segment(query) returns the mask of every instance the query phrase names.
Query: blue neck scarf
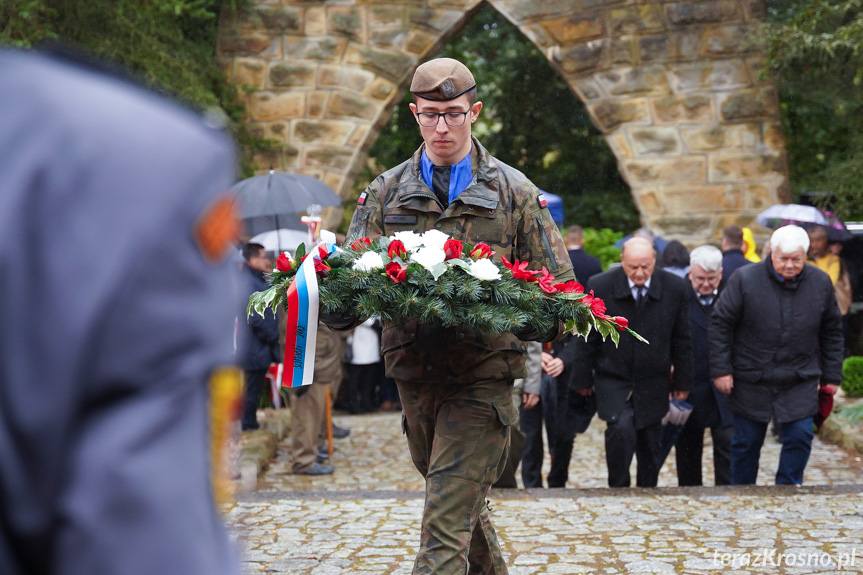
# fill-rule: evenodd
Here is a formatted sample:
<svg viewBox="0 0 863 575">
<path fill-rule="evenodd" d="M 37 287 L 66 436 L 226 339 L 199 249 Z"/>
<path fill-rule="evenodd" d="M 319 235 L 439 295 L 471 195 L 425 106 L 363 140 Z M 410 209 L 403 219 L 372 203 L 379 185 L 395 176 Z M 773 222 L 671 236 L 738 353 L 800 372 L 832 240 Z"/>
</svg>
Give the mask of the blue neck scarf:
<svg viewBox="0 0 863 575">
<path fill-rule="evenodd" d="M 471 156 L 469 152 L 461 161 L 451 167 L 448 198 L 450 203 L 462 193 L 470 184 L 472 180 L 472 171 Z M 424 150 L 421 156 L 421 166 L 422 178 L 429 188 L 433 190 L 432 183 L 432 176 L 434 165 L 428 157 Z"/>
</svg>

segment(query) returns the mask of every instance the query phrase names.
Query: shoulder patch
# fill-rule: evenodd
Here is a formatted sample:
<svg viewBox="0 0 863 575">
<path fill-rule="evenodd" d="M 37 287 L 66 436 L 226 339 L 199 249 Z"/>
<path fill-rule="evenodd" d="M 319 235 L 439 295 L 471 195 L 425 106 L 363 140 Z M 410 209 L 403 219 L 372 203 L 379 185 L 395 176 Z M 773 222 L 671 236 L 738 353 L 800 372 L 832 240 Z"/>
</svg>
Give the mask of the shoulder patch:
<svg viewBox="0 0 863 575">
<path fill-rule="evenodd" d="M 544 194 L 538 194 L 537 199 L 538 204 L 540 208 L 547 208 L 548 204 Z"/>
<path fill-rule="evenodd" d="M 358 206 L 359 205 L 364 205 L 368 194 L 365 190 L 360 195 L 357 201 Z"/>
</svg>

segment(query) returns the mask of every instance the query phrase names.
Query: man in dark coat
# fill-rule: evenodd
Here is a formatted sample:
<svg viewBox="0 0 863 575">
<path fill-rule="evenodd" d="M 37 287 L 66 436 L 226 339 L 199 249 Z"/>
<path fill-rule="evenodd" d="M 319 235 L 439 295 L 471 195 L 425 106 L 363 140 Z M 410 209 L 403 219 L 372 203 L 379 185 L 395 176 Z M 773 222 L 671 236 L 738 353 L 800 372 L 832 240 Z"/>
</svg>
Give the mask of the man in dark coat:
<svg viewBox="0 0 863 575">
<path fill-rule="evenodd" d="M 85 575 L 233 575 L 241 572 L 214 504 L 208 436 L 211 375 L 221 382 L 232 380 L 234 319 L 241 304 L 236 267 L 226 260 L 238 230 L 226 189 L 235 181 L 233 148 L 228 136 L 197 114 L 79 56 L 24 53 L 6 49 L 0 51 L 0 375 L 0 572 L 4 575 L 44 574 Z"/>
<path fill-rule="evenodd" d="M 647 339 L 649 345 L 628 337 L 620 337 L 619 347 L 594 335 L 585 342 L 579 339 L 571 384 L 577 394 L 591 387 L 595 390 L 598 416 L 608 424 L 604 435 L 610 487 L 630 487 L 629 467 L 634 454 L 638 461 L 636 484 L 640 487 L 656 487 L 659 471 L 661 421 L 669 407 L 669 392 L 679 399 L 686 399 L 692 384 L 692 350 L 688 312 L 689 286 L 686 281 L 655 266 L 656 257 L 652 244 L 643 238 L 633 238 L 624 243 L 621 266 L 592 278 L 586 288 L 605 301 L 609 314 L 628 317 L 630 327 Z"/>
<path fill-rule="evenodd" d="M 246 329 L 242 332 L 244 336 L 240 342 L 239 357 L 239 364 L 245 373 L 245 393 L 242 430 L 254 430 L 259 428 L 256 415 L 260 394 L 266 382 L 266 375 L 271 363 L 281 361 L 278 348 L 279 338 L 279 328 L 277 319 L 271 310 L 267 310 L 264 317 L 256 313 L 248 316 Z M 263 274 L 272 270 L 272 261 L 261 244 L 249 243 L 243 247 L 244 267 L 248 294 L 269 288 Z"/>
<path fill-rule="evenodd" d="M 584 284 L 593 276 L 602 272 L 602 268 L 599 259 L 586 253 L 583 249 L 584 242 L 583 229 L 580 225 L 573 225 L 567 228 L 565 238 L 568 252 L 576 278 L 576 280 Z"/>
<path fill-rule="evenodd" d="M 730 409 L 735 414 L 731 469 L 733 484 L 756 484 L 759 456 L 770 417 L 779 425 L 782 448 L 775 480 L 777 484 L 801 484 L 811 449 L 813 435 L 813 416 L 818 410 L 819 385 L 830 394 L 835 393 L 842 376 L 843 344 L 840 313 L 829 276 L 805 262 L 810 240 L 805 230 L 797 226 L 786 226 L 775 231 L 771 239 L 771 257 L 762 262 L 740 269 L 729 281 L 712 315 L 709 334 L 711 371 L 717 389 L 730 395 Z"/>
<path fill-rule="evenodd" d="M 727 407 L 727 396 L 716 389 L 710 376 L 708 345 L 708 328 L 709 318 L 721 292 L 723 272 L 721 251 L 714 246 L 701 246 L 691 251 L 690 260 L 689 280 L 692 286 L 689 303 L 690 328 L 693 346 L 693 388 L 688 399 L 693 409 L 682 430 L 675 445 L 678 481 L 681 486 L 702 486 L 702 461 L 704 430 L 710 428 L 713 446 L 714 476 L 715 485 L 729 485 L 731 480 L 730 463 L 733 429 L 733 416 Z"/>
<path fill-rule="evenodd" d="M 734 225 L 726 227 L 723 231 L 722 244 L 723 259 L 722 257 L 723 280 L 727 282 L 731 275 L 738 269 L 752 263 L 745 256 L 743 250 L 743 231 L 741 227 Z"/>
</svg>

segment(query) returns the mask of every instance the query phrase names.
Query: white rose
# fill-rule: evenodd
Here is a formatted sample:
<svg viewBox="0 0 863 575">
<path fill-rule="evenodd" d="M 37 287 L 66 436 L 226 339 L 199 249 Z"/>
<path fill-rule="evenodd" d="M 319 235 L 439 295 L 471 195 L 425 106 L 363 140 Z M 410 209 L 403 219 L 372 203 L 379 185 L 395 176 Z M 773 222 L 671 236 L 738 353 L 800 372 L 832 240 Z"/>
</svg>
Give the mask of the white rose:
<svg viewBox="0 0 863 575">
<path fill-rule="evenodd" d="M 448 235 L 435 229 L 431 229 L 422 234 L 422 242 L 425 247 L 442 249 L 446 241 L 450 239 Z"/>
<path fill-rule="evenodd" d="M 382 257 L 379 253 L 370 250 L 365 252 L 362 256 L 353 263 L 353 268 L 362 271 L 370 271 L 383 268 L 384 264 Z"/>
<path fill-rule="evenodd" d="M 411 260 L 418 263 L 425 268 L 429 270 L 436 265 L 444 262 L 446 258 L 445 252 L 442 249 L 434 247 L 423 247 L 411 255 Z"/>
<path fill-rule="evenodd" d="M 501 278 L 500 271 L 498 267 L 489 259 L 479 259 L 471 263 L 468 272 L 471 275 L 481 280 L 497 280 Z"/>
<path fill-rule="evenodd" d="M 404 245 L 406 250 L 410 252 L 416 251 L 420 247 L 423 245 L 422 236 L 412 231 L 400 231 L 402 232 L 397 232 L 389 239 L 394 240 L 400 240 Z"/>
</svg>

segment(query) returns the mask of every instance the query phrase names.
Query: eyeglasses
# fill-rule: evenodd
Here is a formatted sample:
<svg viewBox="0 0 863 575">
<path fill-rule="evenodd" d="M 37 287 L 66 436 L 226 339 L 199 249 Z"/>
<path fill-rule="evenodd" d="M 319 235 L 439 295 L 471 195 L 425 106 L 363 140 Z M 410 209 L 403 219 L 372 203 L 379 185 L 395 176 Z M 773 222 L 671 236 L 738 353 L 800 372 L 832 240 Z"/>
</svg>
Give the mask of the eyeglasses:
<svg viewBox="0 0 863 575">
<path fill-rule="evenodd" d="M 470 111 L 464 112 L 447 112 L 443 113 L 427 112 L 420 112 L 416 114 L 417 117 L 421 126 L 428 127 L 435 127 L 438 125 L 440 117 L 444 117 L 445 122 L 448 126 L 455 127 L 461 126 L 465 123 L 466 115 L 470 113 Z"/>
</svg>

